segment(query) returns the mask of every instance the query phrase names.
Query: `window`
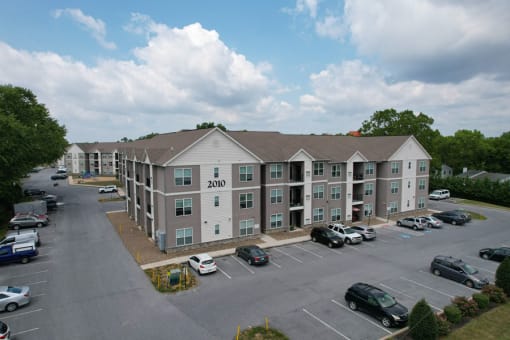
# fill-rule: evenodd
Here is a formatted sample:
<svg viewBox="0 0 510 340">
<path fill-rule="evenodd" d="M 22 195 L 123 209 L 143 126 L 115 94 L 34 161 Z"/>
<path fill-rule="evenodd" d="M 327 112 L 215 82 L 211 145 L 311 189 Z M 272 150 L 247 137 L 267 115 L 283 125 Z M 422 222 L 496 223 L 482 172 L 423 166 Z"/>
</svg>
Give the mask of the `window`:
<svg viewBox="0 0 510 340">
<path fill-rule="evenodd" d="M 270 178 L 273 179 L 277 179 L 282 178 L 282 164 L 271 164 L 270 169 Z"/>
<path fill-rule="evenodd" d="M 389 203 L 390 213 L 397 213 L 398 211 L 398 206 L 397 202 L 391 202 Z"/>
<path fill-rule="evenodd" d="M 218 167 L 214 167 L 213 174 L 214 174 L 214 178 L 218 178 L 219 176 L 219 169 Z"/>
<path fill-rule="evenodd" d="M 280 213 L 276 214 L 271 215 L 271 219 L 270 228 L 272 229 L 277 228 L 281 228 L 282 226 L 282 214 Z"/>
<path fill-rule="evenodd" d="M 182 186 L 191 185 L 192 181 L 192 170 L 188 168 L 186 169 L 180 168 L 178 169 L 174 169 L 174 173 L 175 183 L 176 186 Z"/>
<path fill-rule="evenodd" d="M 324 221 L 324 209 L 322 208 L 314 208 L 313 211 L 313 221 L 316 222 L 320 222 Z"/>
<path fill-rule="evenodd" d="M 341 187 L 339 186 L 334 186 L 336 187 L 331 187 L 331 199 L 333 200 L 337 200 L 341 199 Z"/>
<path fill-rule="evenodd" d="M 411 182 L 409 180 L 408 182 L 408 188 L 410 188 L 410 186 Z"/>
<path fill-rule="evenodd" d="M 373 183 L 365 183 L 364 194 L 364 195 L 368 196 L 373 195 Z"/>
<path fill-rule="evenodd" d="M 137 174 L 135 176 L 136 178 L 136 182 L 139 182 L 139 177 L 140 179 L 139 174 Z"/>
<path fill-rule="evenodd" d="M 271 192 L 271 204 L 275 204 L 282 203 L 283 197 L 283 190 L 281 189 L 272 189 Z"/>
<path fill-rule="evenodd" d="M 243 182 L 252 181 L 253 179 L 253 166 L 241 166 L 240 169 L 240 181 Z"/>
<path fill-rule="evenodd" d="M 243 209 L 248 208 L 252 208 L 253 206 L 253 193 L 241 193 L 240 196 L 240 208 Z"/>
<path fill-rule="evenodd" d="M 420 197 L 418 200 L 418 208 L 421 209 L 425 208 L 425 199 L 424 197 Z"/>
<path fill-rule="evenodd" d="M 176 216 L 184 216 L 191 215 L 192 213 L 192 200 L 193 199 L 190 198 L 186 199 L 175 199 Z"/>
<path fill-rule="evenodd" d="M 219 235 L 220 233 L 220 225 L 218 224 L 217 223 L 214 227 L 214 233 L 215 235 Z"/>
<path fill-rule="evenodd" d="M 411 169 L 412 165 L 411 162 L 408 162 L 408 169 Z"/>
<path fill-rule="evenodd" d="M 176 232 L 176 245 L 178 246 L 191 245 L 193 242 L 193 232 L 192 228 L 183 228 L 181 229 L 177 229 Z"/>
<path fill-rule="evenodd" d="M 340 177 L 341 175 L 341 168 L 340 164 L 333 164 L 331 167 L 331 176 L 334 177 Z"/>
<path fill-rule="evenodd" d="M 336 222 L 341 221 L 342 216 L 341 212 L 341 208 L 334 208 L 330 210 L 331 216 L 331 221 Z"/>
<path fill-rule="evenodd" d="M 248 219 L 250 220 L 241 220 L 240 223 L 240 236 L 253 235 L 253 230 L 254 220 L 252 219 Z"/>
<path fill-rule="evenodd" d="M 426 161 L 424 160 L 420 160 L 419 163 L 419 171 L 422 172 L 426 172 Z"/>
<path fill-rule="evenodd" d="M 419 179 L 419 183 L 418 188 L 420 190 L 425 190 L 426 184 L 426 180 L 424 179 Z"/>
<path fill-rule="evenodd" d="M 399 162 L 391 162 L 391 173 L 394 174 L 398 174 L 399 172 Z"/>
<path fill-rule="evenodd" d="M 140 203 L 140 198 L 138 195 L 136 198 L 136 203 L 139 207 Z"/>
<path fill-rule="evenodd" d="M 365 217 L 371 216 L 373 212 L 372 211 L 372 204 L 365 204 L 364 207 L 364 216 L 367 216 Z"/>
<path fill-rule="evenodd" d="M 398 193 L 398 191 L 399 187 L 398 182 L 391 182 L 391 193 L 394 194 Z"/>
<path fill-rule="evenodd" d="M 214 205 L 215 207 L 219 207 L 219 196 L 214 196 Z"/>
<path fill-rule="evenodd" d="M 365 174 L 368 175 L 373 175 L 374 173 L 374 163 L 366 163 L 365 166 Z"/>
<path fill-rule="evenodd" d="M 322 162 L 315 162 L 314 165 L 314 176 L 323 176 L 324 174 L 324 163 Z"/>
<path fill-rule="evenodd" d="M 146 177 L 146 185 L 147 187 L 151 187 L 151 181 L 149 177 Z"/>
<path fill-rule="evenodd" d="M 313 198 L 316 199 L 324 199 L 324 185 L 318 185 L 313 187 Z"/>
</svg>

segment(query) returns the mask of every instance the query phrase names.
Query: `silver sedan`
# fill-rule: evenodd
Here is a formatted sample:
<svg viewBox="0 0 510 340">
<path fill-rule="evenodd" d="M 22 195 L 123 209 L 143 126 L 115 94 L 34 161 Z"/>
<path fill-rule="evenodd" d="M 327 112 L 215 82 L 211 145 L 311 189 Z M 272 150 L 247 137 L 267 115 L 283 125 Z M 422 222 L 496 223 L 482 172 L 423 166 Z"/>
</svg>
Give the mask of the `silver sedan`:
<svg viewBox="0 0 510 340">
<path fill-rule="evenodd" d="M 0 310 L 10 312 L 14 311 L 20 307 L 29 303 L 30 301 L 30 288 L 27 286 L 13 287 L 15 286 L 0 286 Z"/>
</svg>

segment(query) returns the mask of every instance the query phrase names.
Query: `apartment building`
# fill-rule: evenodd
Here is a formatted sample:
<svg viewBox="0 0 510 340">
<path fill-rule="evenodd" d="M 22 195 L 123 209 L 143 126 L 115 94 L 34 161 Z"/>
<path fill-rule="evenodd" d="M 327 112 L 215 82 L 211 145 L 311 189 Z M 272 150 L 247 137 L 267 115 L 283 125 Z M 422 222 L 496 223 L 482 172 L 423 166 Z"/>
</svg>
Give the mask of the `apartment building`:
<svg viewBox="0 0 510 340">
<path fill-rule="evenodd" d="M 125 186 L 127 212 L 146 233 L 149 237 L 159 241 L 163 250 L 170 251 L 183 247 L 197 247 L 208 243 L 226 242 L 267 233 L 332 222 L 350 223 L 376 216 L 385 218 L 390 215 L 421 211 L 427 208 L 430 156 L 413 136 L 369 137 L 298 135 L 282 134 L 278 132 L 224 131 L 214 128 L 161 134 L 151 139 L 124 143 L 117 148 L 120 156 L 119 175 Z"/>
<path fill-rule="evenodd" d="M 66 153 L 61 161 L 59 165 L 63 165 L 69 170 L 67 172 L 79 174 L 89 173 L 93 175 L 117 175 L 119 172 L 119 157 L 118 148 L 124 143 L 110 142 L 96 143 L 75 143 L 69 146 Z"/>
</svg>

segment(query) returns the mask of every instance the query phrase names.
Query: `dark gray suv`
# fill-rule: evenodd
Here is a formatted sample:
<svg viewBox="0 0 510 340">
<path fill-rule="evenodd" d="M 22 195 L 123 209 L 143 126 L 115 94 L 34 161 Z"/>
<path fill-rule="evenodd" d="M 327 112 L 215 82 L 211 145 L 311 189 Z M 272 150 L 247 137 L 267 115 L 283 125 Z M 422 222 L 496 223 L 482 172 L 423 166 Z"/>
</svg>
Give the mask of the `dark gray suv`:
<svg viewBox="0 0 510 340">
<path fill-rule="evenodd" d="M 480 289 L 489 283 L 488 279 L 480 275 L 477 269 L 476 269 L 459 259 L 449 256 L 438 255 L 433 260 L 431 264 L 431 272 L 437 276 L 441 276 L 462 283 L 471 288 L 475 288 Z"/>
</svg>

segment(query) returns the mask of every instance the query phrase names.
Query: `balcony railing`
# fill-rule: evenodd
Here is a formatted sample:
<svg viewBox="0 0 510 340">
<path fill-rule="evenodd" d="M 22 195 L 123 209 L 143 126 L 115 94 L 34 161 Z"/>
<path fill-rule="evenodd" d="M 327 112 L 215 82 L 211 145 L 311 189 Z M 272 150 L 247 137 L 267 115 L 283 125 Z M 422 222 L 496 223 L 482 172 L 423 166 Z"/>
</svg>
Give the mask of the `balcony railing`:
<svg viewBox="0 0 510 340">
<path fill-rule="evenodd" d="M 363 199 L 364 195 L 362 194 L 354 194 L 353 197 L 353 201 L 363 201 Z"/>
<path fill-rule="evenodd" d="M 354 174 L 353 177 L 354 180 L 363 180 L 364 178 L 364 174 L 362 173 L 357 173 L 359 174 Z"/>
</svg>

